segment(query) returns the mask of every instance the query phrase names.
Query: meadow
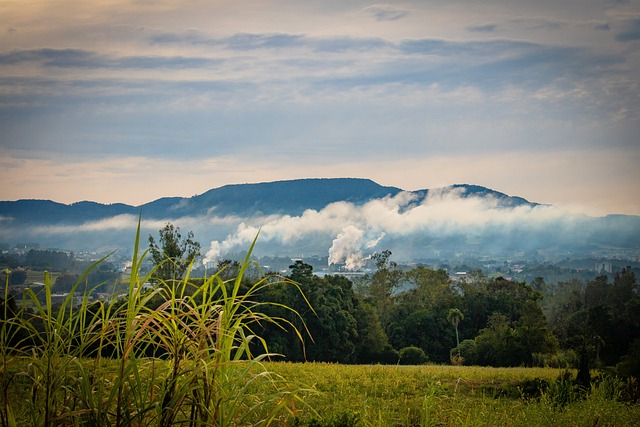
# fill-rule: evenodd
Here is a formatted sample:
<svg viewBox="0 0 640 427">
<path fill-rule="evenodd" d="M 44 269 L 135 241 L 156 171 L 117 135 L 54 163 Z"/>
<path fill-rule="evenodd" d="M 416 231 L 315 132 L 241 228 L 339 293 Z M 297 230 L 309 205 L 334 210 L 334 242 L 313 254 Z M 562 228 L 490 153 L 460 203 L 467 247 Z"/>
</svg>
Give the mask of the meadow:
<svg viewBox="0 0 640 427">
<path fill-rule="evenodd" d="M 604 377 L 587 391 L 581 391 L 573 385 L 572 378 L 576 373 L 548 368 L 503 368 L 448 366 L 440 365 L 406 366 L 315 364 L 294 364 L 278 363 L 269 365 L 270 369 L 288 379 L 311 385 L 316 392 L 307 395 L 304 402 L 319 415 L 299 415 L 301 425 L 334 427 L 347 426 L 593 426 L 637 426 L 640 415 L 640 404 L 634 403 L 632 393 L 637 384 L 634 380 L 623 380 L 613 377 Z"/>
<path fill-rule="evenodd" d="M 231 412 L 231 419 L 217 423 L 190 423 L 188 417 L 175 419 L 167 425 L 221 425 L 228 426 L 275 425 L 307 427 L 407 426 L 636 426 L 640 415 L 640 406 L 631 394 L 638 384 L 633 380 L 623 380 L 613 377 L 603 377 L 587 391 L 579 391 L 570 379 L 564 382 L 563 377 L 575 373 L 549 368 L 502 368 L 431 365 L 414 366 L 352 365 L 313 363 L 266 362 L 260 363 L 240 362 L 226 373 L 235 379 L 227 391 L 233 398 L 238 413 Z M 112 389 L 96 385 L 117 385 L 119 360 L 103 360 L 100 368 L 94 360 L 86 359 L 65 370 L 65 377 L 50 399 L 64 402 L 48 425 L 82 426 L 115 425 L 115 409 L 105 411 L 104 418 L 98 419 L 87 416 L 99 412 L 97 407 L 78 403 L 81 393 L 69 389 L 74 384 L 82 384 L 81 373 L 91 372 L 99 379 L 93 386 L 94 404 L 108 404 Z M 16 376 L 8 390 L 15 417 L 15 425 L 46 425 L 43 419 L 33 418 L 33 411 L 41 412 L 45 409 L 33 407 L 34 382 L 26 375 Z M 161 397 L 171 371 L 171 361 L 149 359 L 137 366 L 141 384 L 155 384 L 145 390 L 155 390 Z M 136 403 L 144 417 L 133 416 L 119 425 L 162 426 L 161 412 L 146 404 L 142 393 Z M 28 373 L 30 364 L 16 360 L 8 371 Z M 262 404 L 266 407 L 249 411 L 251 416 L 243 418 L 244 411 Z M 276 388 L 280 390 L 278 397 L 273 399 Z M 159 406 L 163 400 L 155 400 Z"/>
</svg>

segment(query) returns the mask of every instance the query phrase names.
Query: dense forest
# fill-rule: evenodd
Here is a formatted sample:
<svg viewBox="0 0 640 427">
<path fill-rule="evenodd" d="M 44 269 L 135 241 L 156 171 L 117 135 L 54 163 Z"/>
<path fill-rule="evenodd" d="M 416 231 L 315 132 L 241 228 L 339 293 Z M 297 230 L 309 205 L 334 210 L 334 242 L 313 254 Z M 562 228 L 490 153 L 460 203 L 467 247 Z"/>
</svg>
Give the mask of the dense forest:
<svg viewBox="0 0 640 427">
<path fill-rule="evenodd" d="M 419 266 L 407 271 L 400 270 L 389 258 L 390 251 L 377 255 L 377 271 L 354 281 L 341 276 L 316 276 L 309 265 L 299 260 L 291 266 L 290 279 L 299 285 L 300 293 L 293 285 L 281 284 L 266 289 L 262 297 L 295 309 L 300 318 L 284 309 L 279 313 L 272 307 L 271 315 L 284 317 L 300 328 L 305 324 L 309 334 L 304 346 L 292 335 L 279 328 L 267 327 L 260 332 L 267 340 L 272 351 L 283 354 L 287 360 L 300 361 L 307 360 L 346 363 L 408 363 L 425 362 L 496 366 L 541 366 L 591 368 L 618 365 L 621 373 L 638 374 L 640 338 L 640 298 L 635 273 L 626 268 L 616 274 L 612 284 L 602 275 L 587 283 L 576 280 L 548 286 L 540 279 L 531 286 L 499 277 L 490 279 L 479 273 L 462 280 L 453 281 L 446 272 Z"/>
</svg>

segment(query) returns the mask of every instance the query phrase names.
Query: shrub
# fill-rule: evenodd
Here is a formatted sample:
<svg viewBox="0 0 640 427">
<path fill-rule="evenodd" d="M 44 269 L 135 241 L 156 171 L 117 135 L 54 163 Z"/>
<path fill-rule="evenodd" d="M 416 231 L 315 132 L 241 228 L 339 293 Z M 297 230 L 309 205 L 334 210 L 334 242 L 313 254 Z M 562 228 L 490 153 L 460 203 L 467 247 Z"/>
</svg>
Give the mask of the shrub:
<svg viewBox="0 0 640 427">
<path fill-rule="evenodd" d="M 533 353 L 533 366 L 556 368 L 563 369 L 567 369 L 578 364 L 577 356 L 574 350 L 561 350 L 554 353 Z"/>
<path fill-rule="evenodd" d="M 622 357 L 621 362 L 617 366 L 617 370 L 620 375 L 624 377 L 628 377 L 632 376 L 640 379 L 640 340 L 636 340 L 629 346 L 629 351 L 626 355 Z"/>
<path fill-rule="evenodd" d="M 383 364 L 397 364 L 399 360 L 400 356 L 398 351 L 394 349 L 391 345 L 387 344 L 382 352 L 377 357 L 377 361 Z"/>
<path fill-rule="evenodd" d="M 526 399 L 535 398 L 541 398 L 542 393 L 546 392 L 549 388 L 549 383 L 547 380 L 537 377 L 532 379 L 528 379 L 521 382 L 519 386 L 520 392 L 522 397 Z"/>
<path fill-rule="evenodd" d="M 465 365 L 473 365 L 477 364 L 477 346 L 476 341 L 471 339 L 467 339 L 462 341 L 458 347 L 451 349 L 450 354 L 450 358 L 453 364 L 455 358 L 455 362 Z"/>
<path fill-rule="evenodd" d="M 410 346 L 404 348 L 400 350 L 399 355 L 399 363 L 403 365 L 420 365 L 425 363 L 428 361 L 428 357 L 424 351 L 420 347 Z"/>
<path fill-rule="evenodd" d="M 585 390 L 575 383 L 570 372 L 566 371 L 555 380 L 549 383 L 545 390 L 541 390 L 541 399 L 545 404 L 556 407 L 563 407 L 578 400 L 583 397 Z"/>
</svg>

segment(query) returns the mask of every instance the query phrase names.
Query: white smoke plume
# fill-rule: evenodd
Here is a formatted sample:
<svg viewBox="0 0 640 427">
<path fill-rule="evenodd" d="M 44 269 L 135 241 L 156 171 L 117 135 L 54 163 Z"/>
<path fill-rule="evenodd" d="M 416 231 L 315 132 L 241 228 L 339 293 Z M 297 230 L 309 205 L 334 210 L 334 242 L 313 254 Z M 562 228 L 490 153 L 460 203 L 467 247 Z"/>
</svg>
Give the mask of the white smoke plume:
<svg viewBox="0 0 640 427">
<path fill-rule="evenodd" d="M 637 217 L 617 216 L 598 218 L 572 213 L 551 206 L 537 205 L 504 206 L 499 200 L 485 197 L 467 196 L 449 188 L 439 191 L 431 190 L 423 200 L 414 193 L 400 193 L 393 197 L 377 199 L 361 205 L 344 202 L 333 203 L 320 210 L 308 210 L 298 216 L 276 215 L 255 217 L 215 216 L 143 220 L 141 241 L 149 234 L 153 235 L 168 222 L 191 231 L 202 241 L 211 241 L 206 251 L 205 263 L 216 261 L 247 249 L 258 235 L 255 254 L 296 256 L 328 254 L 330 263 L 344 264 L 350 268 L 358 268 L 372 253 L 387 249 L 392 251 L 396 260 L 409 260 L 458 256 L 462 252 L 492 256 L 505 256 L 509 253 L 527 251 L 539 252 L 546 256 L 565 256 L 578 251 L 591 251 L 593 247 L 618 243 L 637 255 L 640 230 Z M 138 220 L 138 216 L 123 215 L 75 225 L 53 225 L 16 231 L 11 227 L 0 228 L 0 241 L 50 238 L 51 245 L 74 247 L 85 241 L 91 243 L 97 239 L 105 246 L 117 246 L 130 241 Z"/>
<path fill-rule="evenodd" d="M 624 236 L 619 240 L 630 240 L 617 228 L 597 218 L 571 213 L 549 205 L 523 205 L 510 207 L 491 197 L 466 196 L 451 188 L 438 191 L 431 190 L 425 199 L 420 199 L 413 193 L 400 193 L 396 196 L 373 200 L 363 205 L 341 202 L 333 203 L 318 211 L 309 209 L 299 216 L 273 216 L 257 218 L 247 218 L 223 241 L 214 240 L 206 256 L 210 260 L 218 259 L 233 250 L 246 249 L 260 231 L 258 245 L 278 247 L 281 253 L 293 255 L 301 248 L 314 250 L 316 254 L 328 254 L 330 263 L 345 264 L 346 268 L 358 269 L 373 252 L 390 249 L 397 259 L 414 259 L 446 253 L 452 256 L 465 252 L 491 256 L 503 256 L 511 252 L 536 251 L 560 254 L 589 247 L 589 239 L 607 238 L 614 232 Z M 625 230 L 626 234 L 637 235 L 639 230 Z"/>
</svg>

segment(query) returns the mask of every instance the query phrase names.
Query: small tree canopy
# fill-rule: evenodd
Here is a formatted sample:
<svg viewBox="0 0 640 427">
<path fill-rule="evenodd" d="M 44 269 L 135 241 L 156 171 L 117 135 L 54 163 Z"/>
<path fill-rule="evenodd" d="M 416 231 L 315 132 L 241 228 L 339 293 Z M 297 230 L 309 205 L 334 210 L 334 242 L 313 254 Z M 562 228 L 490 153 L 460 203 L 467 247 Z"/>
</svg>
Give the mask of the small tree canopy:
<svg viewBox="0 0 640 427">
<path fill-rule="evenodd" d="M 150 252 L 155 265 L 157 266 L 154 276 L 157 280 L 178 280 L 182 278 L 188 267 L 200 254 L 201 245 L 194 239 L 194 234 L 190 230 L 184 240 L 180 233 L 180 228 L 168 222 L 159 232 L 159 241 L 157 244 L 153 236 L 149 236 L 149 242 Z"/>
</svg>

